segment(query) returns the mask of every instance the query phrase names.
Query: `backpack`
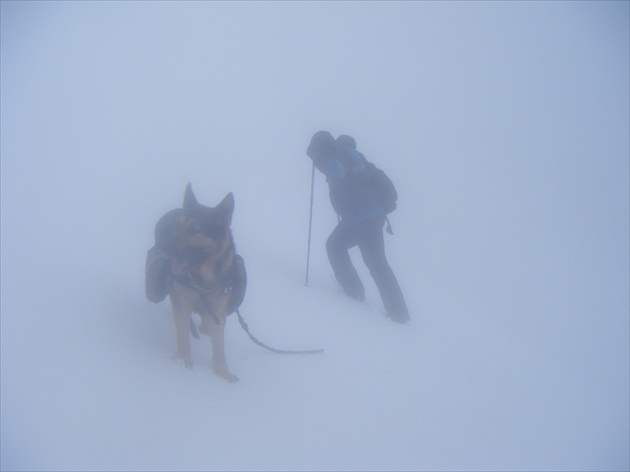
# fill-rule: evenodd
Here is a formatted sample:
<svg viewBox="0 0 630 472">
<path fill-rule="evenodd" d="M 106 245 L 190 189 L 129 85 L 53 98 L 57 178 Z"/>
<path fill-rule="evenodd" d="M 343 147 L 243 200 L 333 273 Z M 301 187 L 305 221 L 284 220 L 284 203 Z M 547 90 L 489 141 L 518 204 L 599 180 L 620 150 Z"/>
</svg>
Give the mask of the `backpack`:
<svg viewBox="0 0 630 472">
<path fill-rule="evenodd" d="M 393 183 L 386 173 L 371 162 L 370 162 L 363 156 L 364 163 L 367 169 L 369 175 L 372 182 L 373 188 L 379 202 L 382 206 L 386 214 L 393 212 L 396 208 L 398 196 L 396 189 Z"/>
</svg>

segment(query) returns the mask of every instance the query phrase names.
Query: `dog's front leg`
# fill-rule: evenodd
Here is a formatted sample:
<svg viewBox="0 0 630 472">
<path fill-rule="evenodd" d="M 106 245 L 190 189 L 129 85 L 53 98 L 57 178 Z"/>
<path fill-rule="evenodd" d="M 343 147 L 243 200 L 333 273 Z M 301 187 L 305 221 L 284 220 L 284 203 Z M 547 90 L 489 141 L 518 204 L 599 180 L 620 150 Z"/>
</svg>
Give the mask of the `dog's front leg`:
<svg viewBox="0 0 630 472">
<path fill-rule="evenodd" d="M 239 379 L 229 371 L 225 356 L 225 352 L 224 333 L 226 320 L 226 316 L 218 316 L 220 323 L 216 323 L 211 317 L 205 317 L 205 323 L 204 330 L 211 338 L 213 357 L 213 370 L 215 374 L 222 377 L 230 382 L 235 382 Z"/>
<path fill-rule="evenodd" d="M 191 349 L 189 333 L 190 327 L 190 313 L 186 311 L 173 309 L 173 314 L 175 323 L 177 343 L 177 351 L 175 357 L 182 360 L 184 363 L 185 367 L 192 367 Z"/>
</svg>

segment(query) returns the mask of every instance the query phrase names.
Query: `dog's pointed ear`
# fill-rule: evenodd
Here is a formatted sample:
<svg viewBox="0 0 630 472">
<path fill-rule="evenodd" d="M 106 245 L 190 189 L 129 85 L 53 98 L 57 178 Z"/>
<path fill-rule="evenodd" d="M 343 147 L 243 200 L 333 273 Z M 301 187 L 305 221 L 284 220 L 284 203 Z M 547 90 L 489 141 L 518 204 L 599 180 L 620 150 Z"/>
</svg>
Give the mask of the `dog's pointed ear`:
<svg viewBox="0 0 630 472">
<path fill-rule="evenodd" d="M 184 198 L 183 208 L 189 208 L 194 207 L 199 205 L 194 194 L 192 190 L 192 186 L 189 182 L 186 187 Z"/>
<path fill-rule="evenodd" d="M 214 208 L 221 216 L 224 220 L 225 226 L 229 226 L 231 224 L 234 207 L 235 203 L 233 193 L 231 192 L 226 195 L 226 197 Z"/>
</svg>

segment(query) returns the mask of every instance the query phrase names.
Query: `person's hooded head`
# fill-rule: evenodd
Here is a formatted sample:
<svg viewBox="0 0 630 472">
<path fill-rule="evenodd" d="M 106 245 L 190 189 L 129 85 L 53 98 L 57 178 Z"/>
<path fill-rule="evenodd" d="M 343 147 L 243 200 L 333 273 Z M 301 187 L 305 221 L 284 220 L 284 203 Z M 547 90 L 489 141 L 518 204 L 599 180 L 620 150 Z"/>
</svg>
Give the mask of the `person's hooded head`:
<svg viewBox="0 0 630 472">
<path fill-rule="evenodd" d="M 318 159 L 331 157 L 335 150 L 336 142 L 330 132 L 322 130 L 315 133 L 312 138 L 308 147 L 306 153 L 311 159 Z"/>
</svg>

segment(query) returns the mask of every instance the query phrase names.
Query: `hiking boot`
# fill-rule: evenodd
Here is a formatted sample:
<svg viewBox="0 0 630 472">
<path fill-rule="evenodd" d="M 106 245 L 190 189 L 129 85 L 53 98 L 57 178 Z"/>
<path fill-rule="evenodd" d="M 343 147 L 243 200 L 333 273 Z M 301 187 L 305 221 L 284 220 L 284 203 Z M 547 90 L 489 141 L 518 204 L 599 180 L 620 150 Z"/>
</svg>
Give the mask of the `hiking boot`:
<svg viewBox="0 0 630 472">
<path fill-rule="evenodd" d="M 409 314 L 407 313 L 393 314 L 395 313 L 387 313 L 387 316 L 393 321 L 398 323 L 403 324 L 407 323 L 410 319 Z"/>
<path fill-rule="evenodd" d="M 357 293 L 357 294 L 346 291 L 345 294 L 351 298 L 361 303 L 365 302 L 366 300 L 365 294 L 363 293 Z"/>
</svg>

